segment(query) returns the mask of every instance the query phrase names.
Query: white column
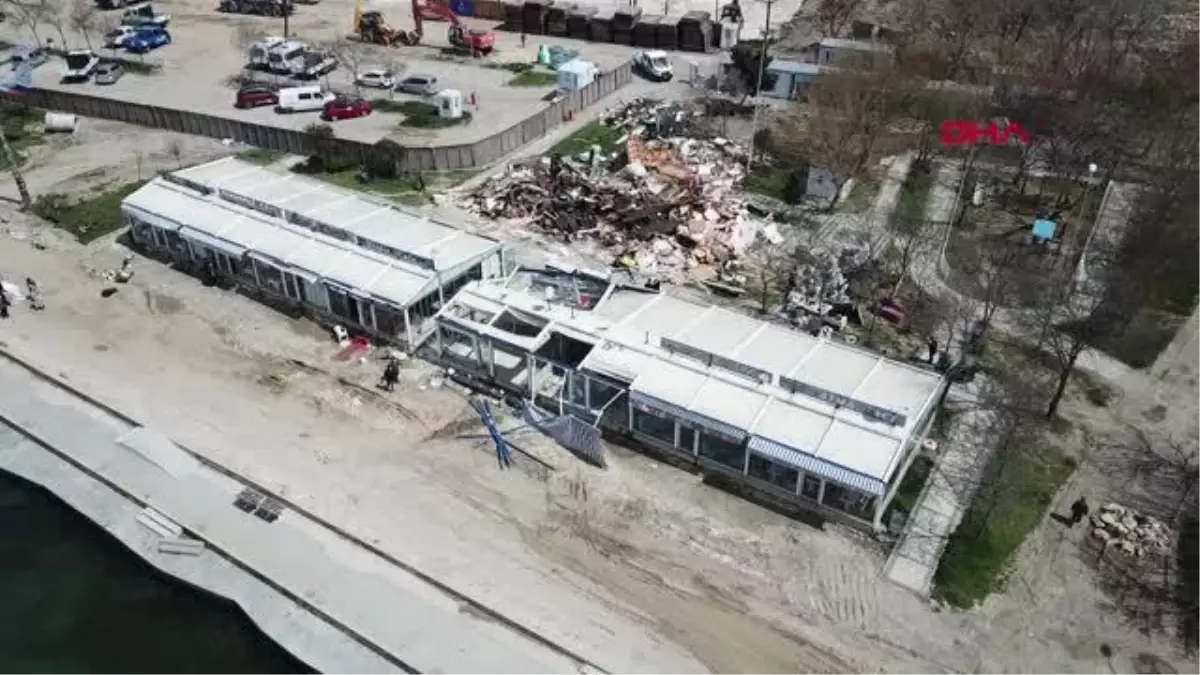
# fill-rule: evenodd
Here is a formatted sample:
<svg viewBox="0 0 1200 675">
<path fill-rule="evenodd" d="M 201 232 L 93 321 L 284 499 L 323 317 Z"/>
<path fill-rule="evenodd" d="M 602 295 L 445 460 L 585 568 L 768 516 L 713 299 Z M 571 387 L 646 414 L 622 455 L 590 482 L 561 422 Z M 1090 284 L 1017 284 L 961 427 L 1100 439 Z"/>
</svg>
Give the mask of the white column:
<svg viewBox="0 0 1200 675">
<path fill-rule="evenodd" d="M 405 333 L 408 345 L 408 348 L 411 352 L 415 350 L 414 338 L 409 311 L 409 307 L 404 307 L 402 312 L 405 323 Z M 438 331 L 438 340 L 439 356 L 441 351 L 440 336 L 440 330 Z"/>
</svg>

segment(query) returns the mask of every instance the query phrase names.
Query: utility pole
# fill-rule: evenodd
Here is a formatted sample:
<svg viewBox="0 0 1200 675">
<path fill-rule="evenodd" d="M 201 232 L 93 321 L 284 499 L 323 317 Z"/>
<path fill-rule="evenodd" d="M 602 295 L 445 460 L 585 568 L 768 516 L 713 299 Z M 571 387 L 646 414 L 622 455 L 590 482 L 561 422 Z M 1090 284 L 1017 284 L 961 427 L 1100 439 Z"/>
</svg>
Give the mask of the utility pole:
<svg viewBox="0 0 1200 675">
<path fill-rule="evenodd" d="M 283 36 L 286 40 L 289 36 L 289 17 L 294 5 L 294 0 L 281 0 L 281 6 L 283 14 Z"/>
<path fill-rule="evenodd" d="M 765 0 L 766 8 L 766 14 L 761 39 L 760 63 L 758 69 L 756 85 L 753 93 L 755 99 L 759 97 L 764 79 L 771 28 L 770 29 L 771 11 L 775 0 Z M 755 149 L 754 144 L 759 121 L 760 105 L 755 101 L 746 164 L 747 175 L 752 167 Z"/>
<path fill-rule="evenodd" d="M 0 129 L 0 141 L 8 167 L 12 175 L 20 197 L 22 211 L 28 210 L 32 204 L 32 199 L 25 181 L 20 171 L 19 164 L 16 156 L 8 142 L 5 134 Z"/>
</svg>

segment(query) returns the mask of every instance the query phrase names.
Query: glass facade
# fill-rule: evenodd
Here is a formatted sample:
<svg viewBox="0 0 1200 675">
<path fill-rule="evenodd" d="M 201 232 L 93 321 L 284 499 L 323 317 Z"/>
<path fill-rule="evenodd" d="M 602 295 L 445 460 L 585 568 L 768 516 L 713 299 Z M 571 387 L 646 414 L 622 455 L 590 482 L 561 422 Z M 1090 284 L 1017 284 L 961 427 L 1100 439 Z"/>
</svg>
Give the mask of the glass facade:
<svg viewBox="0 0 1200 675">
<path fill-rule="evenodd" d="M 790 493 L 795 493 L 799 480 L 799 472 L 795 469 L 770 460 L 754 453 L 750 454 L 748 468 L 748 475 L 776 486 Z"/>
<path fill-rule="evenodd" d="M 745 451 L 744 442 L 732 439 L 722 434 L 706 429 L 701 429 L 700 434 L 698 455 L 741 473 L 745 467 Z"/>
<path fill-rule="evenodd" d="M 821 503 L 826 506 L 860 518 L 868 519 L 872 518 L 876 499 L 875 497 L 830 481 L 826 481 L 824 495 Z"/>
<path fill-rule="evenodd" d="M 633 412 L 634 429 L 643 434 L 670 445 L 674 445 L 675 437 L 675 421 L 670 418 L 664 417 L 636 407 Z"/>
</svg>

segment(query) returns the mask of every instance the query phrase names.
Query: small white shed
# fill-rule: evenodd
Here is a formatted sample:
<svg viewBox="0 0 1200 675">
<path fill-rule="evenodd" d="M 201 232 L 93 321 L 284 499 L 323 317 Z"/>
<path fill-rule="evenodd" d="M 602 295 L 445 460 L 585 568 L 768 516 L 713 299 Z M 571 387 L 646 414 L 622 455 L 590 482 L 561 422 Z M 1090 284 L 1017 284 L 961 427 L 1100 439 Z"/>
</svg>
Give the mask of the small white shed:
<svg viewBox="0 0 1200 675">
<path fill-rule="evenodd" d="M 582 89 L 595 81 L 599 69 L 594 63 L 577 59 L 573 59 L 560 65 L 557 71 L 557 88 L 566 91 L 574 91 Z"/>
<path fill-rule="evenodd" d="M 446 89 L 438 92 L 435 96 L 435 101 L 438 111 L 439 117 L 450 119 L 460 119 L 463 115 L 463 96 L 461 92 L 457 90 Z"/>
</svg>

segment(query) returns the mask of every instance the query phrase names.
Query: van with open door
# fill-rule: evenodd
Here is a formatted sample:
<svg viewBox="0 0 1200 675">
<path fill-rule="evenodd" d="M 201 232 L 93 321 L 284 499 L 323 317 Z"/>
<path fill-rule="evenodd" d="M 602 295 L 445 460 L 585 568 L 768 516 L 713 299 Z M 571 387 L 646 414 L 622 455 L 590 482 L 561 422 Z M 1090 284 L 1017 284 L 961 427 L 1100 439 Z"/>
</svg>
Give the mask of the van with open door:
<svg viewBox="0 0 1200 675">
<path fill-rule="evenodd" d="M 285 88 L 278 91 L 277 113 L 310 112 L 321 111 L 327 103 L 335 99 L 335 94 L 323 91 L 321 86 L 308 86 Z"/>
</svg>

